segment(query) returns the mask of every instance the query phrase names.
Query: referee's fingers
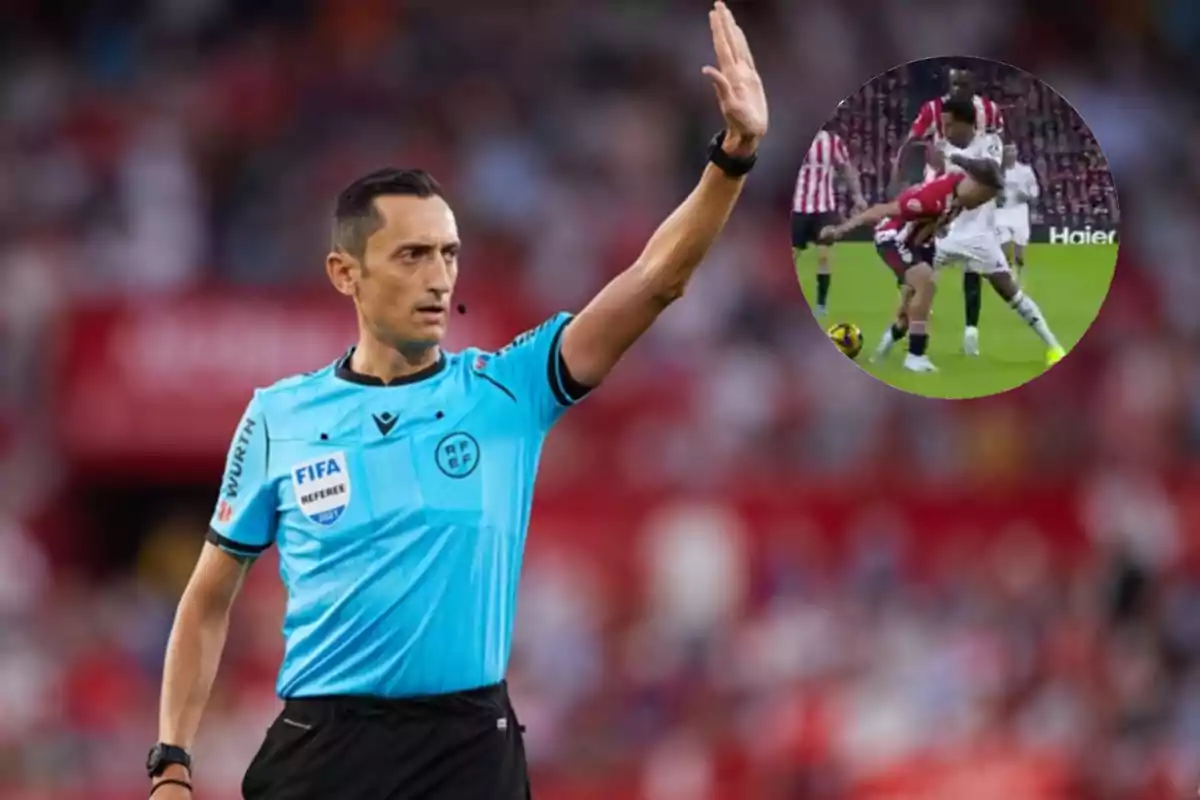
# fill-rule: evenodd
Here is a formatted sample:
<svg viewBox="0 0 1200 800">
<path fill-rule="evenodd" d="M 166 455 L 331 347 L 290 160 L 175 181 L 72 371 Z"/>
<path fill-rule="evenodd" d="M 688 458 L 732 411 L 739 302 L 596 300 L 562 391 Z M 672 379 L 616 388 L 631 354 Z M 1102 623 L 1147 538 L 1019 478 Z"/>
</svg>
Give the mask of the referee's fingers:
<svg viewBox="0 0 1200 800">
<path fill-rule="evenodd" d="M 718 2 L 710 14 L 710 22 L 718 64 L 723 69 L 731 66 L 737 61 L 734 42 L 728 27 L 727 18 L 722 12 L 723 4 Z"/>
<path fill-rule="evenodd" d="M 702 73 L 712 80 L 718 99 L 722 104 L 733 96 L 732 87 L 729 81 L 721 71 L 711 66 L 706 66 L 702 68 Z"/>
</svg>

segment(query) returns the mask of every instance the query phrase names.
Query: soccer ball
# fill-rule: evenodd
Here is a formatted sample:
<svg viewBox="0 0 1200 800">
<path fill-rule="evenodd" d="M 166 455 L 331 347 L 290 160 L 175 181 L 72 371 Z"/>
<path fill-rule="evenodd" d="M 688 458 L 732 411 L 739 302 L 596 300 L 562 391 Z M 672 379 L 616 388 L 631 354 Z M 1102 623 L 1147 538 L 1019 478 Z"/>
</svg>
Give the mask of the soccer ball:
<svg viewBox="0 0 1200 800">
<path fill-rule="evenodd" d="M 839 350 L 850 359 L 854 359 L 860 354 L 863 344 L 862 332 L 855 324 L 842 322 L 828 328 L 827 333 L 830 339 Z"/>
</svg>

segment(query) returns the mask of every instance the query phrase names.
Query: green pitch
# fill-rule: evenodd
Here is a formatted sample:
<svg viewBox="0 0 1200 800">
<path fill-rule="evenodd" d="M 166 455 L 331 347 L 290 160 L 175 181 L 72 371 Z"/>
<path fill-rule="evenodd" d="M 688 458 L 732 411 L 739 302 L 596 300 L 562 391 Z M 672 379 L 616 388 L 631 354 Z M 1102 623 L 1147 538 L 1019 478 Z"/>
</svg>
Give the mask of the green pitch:
<svg viewBox="0 0 1200 800">
<path fill-rule="evenodd" d="M 871 365 L 867 360 L 895 315 L 899 293 L 892 273 L 878 257 L 871 243 L 845 242 L 831 249 L 832 275 L 828 315 L 820 321 L 823 328 L 842 321 L 857 324 L 863 332 L 864 348 L 856 363 L 875 377 L 903 391 L 939 398 L 971 398 L 1000 393 L 1022 385 L 1046 371 L 1044 345 L 1034 332 L 1011 310 L 985 280 L 980 325 L 980 357 L 968 357 L 961 352 L 964 323 L 964 306 L 961 269 L 944 270 L 939 276 L 930 329 L 929 355 L 940 371 L 934 374 L 915 374 L 902 369 L 905 344 L 900 342 L 884 362 Z M 1040 307 L 1051 328 L 1068 353 L 1085 334 L 1101 308 L 1115 270 L 1118 245 L 1063 245 L 1033 244 L 1028 247 L 1021 285 Z M 811 309 L 816 299 L 816 251 L 811 247 L 802 254 L 796 272 Z"/>
</svg>

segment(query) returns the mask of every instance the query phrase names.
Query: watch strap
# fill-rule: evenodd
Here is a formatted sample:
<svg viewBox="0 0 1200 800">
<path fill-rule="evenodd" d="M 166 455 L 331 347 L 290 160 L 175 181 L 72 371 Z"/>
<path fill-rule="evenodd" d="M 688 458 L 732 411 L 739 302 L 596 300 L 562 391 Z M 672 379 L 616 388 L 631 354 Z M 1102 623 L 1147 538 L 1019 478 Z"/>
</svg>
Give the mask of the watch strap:
<svg viewBox="0 0 1200 800">
<path fill-rule="evenodd" d="M 147 770 L 149 777 L 159 777 L 167 766 L 174 764 L 182 765 L 191 772 L 192 758 L 184 748 L 174 745 L 163 743 L 158 743 L 151 750 L 147 760 Z"/>
<path fill-rule="evenodd" d="M 726 131 L 721 131 L 713 139 L 710 145 L 708 156 L 709 160 L 730 178 L 741 178 L 752 170 L 757 160 L 757 153 L 743 157 L 731 155 L 723 150 L 723 146 L 726 136 Z"/>
</svg>

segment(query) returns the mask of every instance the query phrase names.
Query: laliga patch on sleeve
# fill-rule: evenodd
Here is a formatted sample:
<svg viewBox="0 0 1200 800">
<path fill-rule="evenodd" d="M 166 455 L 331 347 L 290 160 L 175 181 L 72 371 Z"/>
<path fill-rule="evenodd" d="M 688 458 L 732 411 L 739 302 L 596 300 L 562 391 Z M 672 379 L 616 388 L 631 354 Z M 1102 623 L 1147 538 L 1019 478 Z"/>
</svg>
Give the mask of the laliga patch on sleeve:
<svg viewBox="0 0 1200 800">
<path fill-rule="evenodd" d="M 1002 145 L 1000 139 L 994 135 L 991 135 L 988 140 L 987 145 L 987 156 L 991 159 L 998 161 L 1002 159 Z"/>
<path fill-rule="evenodd" d="M 920 213 L 922 210 L 922 204 L 920 199 L 915 197 L 909 199 L 906 204 L 908 210 L 914 213 Z"/>
<path fill-rule="evenodd" d="M 294 465 L 291 470 L 291 479 L 298 507 L 307 518 L 320 525 L 330 525 L 337 521 L 348 506 L 351 494 L 351 482 L 344 451 L 339 451 Z"/>
</svg>

